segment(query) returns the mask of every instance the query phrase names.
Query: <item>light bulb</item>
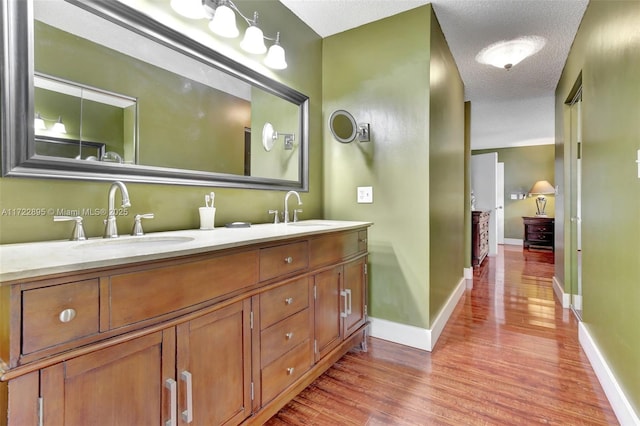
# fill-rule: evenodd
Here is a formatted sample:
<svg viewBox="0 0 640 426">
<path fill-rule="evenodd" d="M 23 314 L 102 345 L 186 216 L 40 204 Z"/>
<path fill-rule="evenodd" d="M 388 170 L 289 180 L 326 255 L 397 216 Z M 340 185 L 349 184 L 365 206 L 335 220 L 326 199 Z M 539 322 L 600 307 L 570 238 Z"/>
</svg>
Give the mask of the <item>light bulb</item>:
<svg viewBox="0 0 640 426">
<path fill-rule="evenodd" d="M 206 17 L 205 11 L 201 0 L 171 0 L 170 4 L 172 9 L 177 13 L 185 17 L 192 19 L 201 19 Z"/>
<path fill-rule="evenodd" d="M 59 117 L 58 121 L 55 123 L 54 124 L 51 130 L 54 132 L 64 134 L 66 134 L 66 128 L 61 119 L 61 117 Z"/>
<path fill-rule="evenodd" d="M 236 16 L 232 9 L 223 3 L 216 8 L 214 16 L 208 25 L 211 31 L 220 36 L 227 38 L 234 38 L 239 35 L 239 31 L 236 25 Z"/>
<path fill-rule="evenodd" d="M 277 42 L 270 47 L 264 62 L 268 67 L 274 69 L 278 69 L 278 70 L 287 68 L 287 64 L 285 58 L 285 51 Z"/>
<path fill-rule="evenodd" d="M 41 116 L 39 112 L 37 112 L 35 116 L 34 123 L 34 129 L 37 130 L 46 130 L 46 126 L 44 121 Z"/>
</svg>

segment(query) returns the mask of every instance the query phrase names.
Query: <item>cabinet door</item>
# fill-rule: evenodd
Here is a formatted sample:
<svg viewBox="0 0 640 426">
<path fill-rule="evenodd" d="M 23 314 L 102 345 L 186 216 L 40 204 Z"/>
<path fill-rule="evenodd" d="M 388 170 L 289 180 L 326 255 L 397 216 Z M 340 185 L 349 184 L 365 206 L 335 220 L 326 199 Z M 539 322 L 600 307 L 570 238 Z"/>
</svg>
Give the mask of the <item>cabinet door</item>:
<svg viewBox="0 0 640 426">
<path fill-rule="evenodd" d="M 341 314 L 344 310 L 343 297 L 341 296 L 342 274 L 343 269 L 341 266 L 319 273 L 314 276 L 315 314 L 315 360 L 317 361 L 323 357 L 334 348 L 342 341 L 342 319 Z"/>
<path fill-rule="evenodd" d="M 72 359 L 42 370 L 41 383 L 41 395 L 43 399 L 43 425 L 67 425 L 159 425 L 170 419 L 171 394 L 168 388 L 163 385 L 165 381 L 172 378 L 175 370 L 175 365 L 171 365 L 175 348 L 175 335 L 172 329 L 162 332 L 158 332 Z"/>
<path fill-rule="evenodd" d="M 349 336 L 366 323 L 366 295 L 367 286 L 366 263 L 366 258 L 361 258 L 344 266 L 344 280 L 343 285 L 344 295 L 347 299 L 347 311 L 344 320 L 344 338 Z"/>
<path fill-rule="evenodd" d="M 250 319 L 251 303 L 249 298 L 178 326 L 177 331 L 178 348 L 177 353 L 177 376 L 179 393 L 178 408 L 180 424 L 201 425 L 223 425 L 238 424 L 251 414 L 251 338 Z"/>
</svg>

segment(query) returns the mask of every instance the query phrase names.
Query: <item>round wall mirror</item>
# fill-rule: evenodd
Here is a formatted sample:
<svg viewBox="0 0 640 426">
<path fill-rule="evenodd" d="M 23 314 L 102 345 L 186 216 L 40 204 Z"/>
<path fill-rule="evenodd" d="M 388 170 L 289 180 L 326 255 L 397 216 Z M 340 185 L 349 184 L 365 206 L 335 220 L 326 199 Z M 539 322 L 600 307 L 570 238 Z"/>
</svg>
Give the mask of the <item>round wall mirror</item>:
<svg viewBox="0 0 640 426">
<path fill-rule="evenodd" d="M 336 110 L 330 115 L 329 124 L 330 129 L 335 139 L 342 143 L 349 143 L 355 140 L 357 133 L 357 124 L 353 116 L 348 112 L 344 110 Z"/>
</svg>

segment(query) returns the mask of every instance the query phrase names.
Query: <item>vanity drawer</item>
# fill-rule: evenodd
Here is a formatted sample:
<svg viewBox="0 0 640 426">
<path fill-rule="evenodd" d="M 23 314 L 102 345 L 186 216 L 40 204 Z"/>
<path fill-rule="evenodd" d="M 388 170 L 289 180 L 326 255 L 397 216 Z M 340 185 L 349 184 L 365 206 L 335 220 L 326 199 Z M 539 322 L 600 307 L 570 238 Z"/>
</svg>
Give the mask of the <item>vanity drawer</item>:
<svg viewBox="0 0 640 426">
<path fill-rule="evenodd" d="M 367 230 L 349 232 L 336 235 L 328 235 L 316 238 L 310 240 L 310 248 L 309 248 L 311 263 L 311 268 L 315 268 L 333 263 L 357 254 L 367 250 Z"/>
<path fill-rule="evenodd" d="M 308 307 L 309 305 L 309 279 L 305 277 L 288 284 L 281 286 L 260 294 L 260 314 L 261 330 L 265 329 L 279 321 L 287 317 Z"/>
<path fill-rule="evenodd" d="M 274 360 L 306 340 L 311 338 L 310 333 L 310 309 L 308 308 L 279 322 L 261 332 L 261 364 L 264 366 L 269 364 Z"/>
<path fill-rule="evenodd" d="M 110 300 L 110 328 L 116 328 L 166 314 L 227 295 L 236 294 L 244 288 L 257 284 L 258 278 L 258 250 L 254 250 L 236 254 L 226 255 L 204 260 L 118 275 L 111 276 L 109 288 Z"/>
<path fill-rule="evenodd" d="M 23 291 L 22 296 L 22 353 L 26 354 L 91 335 L 99 332 L 99 283 L 97 279 L 93 279 L 48 287 Z"/>
<path fill-rule="evenodd" d="M 260 280 L 263 281 L 283 275 L 306 269 L 308 266 L 308 245 L 306 241 L 288 244 L 262 249 L 260 251 Z"/>
<path fill-rule="evenodd" d="M 283 390 L 289 386 L 305 373 L 313 365 L 313 352 L 310 338 L 296 347 L 272 363 L 261 370 L 262 394 L 262 404 L 269 402 Z"/>
</svg>

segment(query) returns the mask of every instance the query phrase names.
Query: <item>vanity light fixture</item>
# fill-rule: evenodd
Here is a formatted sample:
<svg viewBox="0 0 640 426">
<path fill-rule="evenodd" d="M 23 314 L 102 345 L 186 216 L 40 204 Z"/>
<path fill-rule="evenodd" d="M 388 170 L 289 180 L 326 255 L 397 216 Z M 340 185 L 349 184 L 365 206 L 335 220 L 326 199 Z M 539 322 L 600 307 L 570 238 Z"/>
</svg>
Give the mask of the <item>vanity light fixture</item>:
<svg viewBox="0 0 640 426">
<path fill-rule="evenodd" d="M 51 119 L 44 117 L 38 112 L 36 112 L 34 120 L 34 130 L 47 130 L 45 121 L 55 122 L 54 123 L 50 130 L 55 133 L 66 134 L 66 128 L 60 116 L 57 120 L 55 119 Z"/>
<path fill-rule="evenodd" d="M 537 36 L 525 36 L 507 41 L 501 41 L 491 44 L 480 51 L 475 58 L 477 62 L 508 70 L 526 58 L 533 55 L 542 49 L 546 42 L 545 38 Z"/>
<path fill-rule="evenodd" d="M 227 38 L 236 38 L 240 34 L 236 22 L 236 12 L 247 23 L 248 27 L 240 44 L 241 48 L 250 54 L 264 54 L 267 50 L 264 40 L 275 42 L 269 49 L 264 62 L 267 67 L 278 70 L 287 68 L 285 57 L 285 51 L 280 44 L 280 33 L 278 32 L 275 38 L 267 37 L 258 26 L 258 13 L 254 12 L 253 19 L 247 18 L 238 8 L 232 0 L 171 0 L 171 7 L 178 14 L 191 19 L 209 19 L 209 29 L 219 36 Z"/>
<path fill-rule="evenodd" d="M 546 203 L 546 197 L 543 195 L 555 194 L 555 189 L 546 179 L 541 181 L 537 181 L 532 187 L 529 192 L 529 195 L 539 195 L 536 199 L 537 212 L 535 216 L 545 217 L 547 216 L 545 211 Z"/>
<path fill-rule="evenodd" d="M 279 136 L 283 136 L 284 140 L 284 150 L 292 150 L 294 145 L 295 138 L 295 134 L 291 133 L 280 133 L 276 131 L 271 123 L 267 122 L 263 127 L 262 136 L 262 142 L 263 146 L 266 151 L 271 151 L 275 143 Z"/>
</svg>

